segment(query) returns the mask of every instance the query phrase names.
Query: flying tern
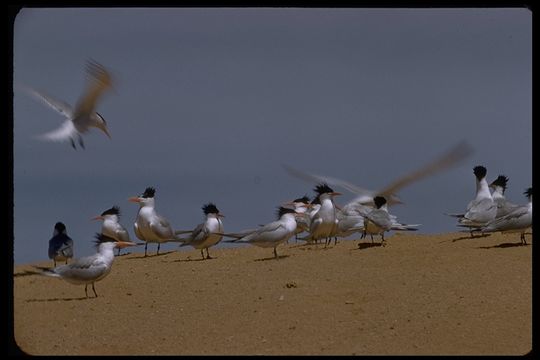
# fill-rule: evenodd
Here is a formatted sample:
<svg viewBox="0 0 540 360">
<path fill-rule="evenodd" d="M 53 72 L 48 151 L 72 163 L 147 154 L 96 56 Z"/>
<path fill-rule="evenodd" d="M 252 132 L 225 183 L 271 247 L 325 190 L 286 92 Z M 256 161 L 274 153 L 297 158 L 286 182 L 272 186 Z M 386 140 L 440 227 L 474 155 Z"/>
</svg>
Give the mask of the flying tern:
<svg viewBox="0 0 540 360">
<path fill-rule="evenodd" d="M 134 243 L 129 242 L 115 241 L 114 239 L 98 233 L 96 236 L 96 243 L 98 250 L 96 254 L 89 256 L 80 258 L 73 261 L 69 264 L 57 266 L 52 269 L 40 267 L 35 267 L 42 271 L 39 274 L 62 279 L 72 284 L 79 285 L 85 285 L 85 291 L 86 297 L 88 297 L 87 288 L 90 283 L 96 297 L 98 296 L 95 290 L 94 283 L 102 279 L 108 275 L 111 270 L 114 259 L 113 249 L 116 247 L 124 247 L 137 245 Z"/>
<path fill-rule="evenodd" d="M 65 225 L 61 222 L 57 222 L 54 227 L 53 236 L 49 241 L 48 253 L 48 257 L 53 260 L 55 267 L 56 265 L 56 261 L 65 261 L 67 265 L 69 259 L 73 257 L 73 241 L 67 234 Z"/>
<path fill-rule="evenodd" d="M 76 150 L 75 140 L 77 140 L 80 146 L 84 149 L 84 142 L 82 136 L 93 127 L 103 131 L 110 139 L 110 136 L 105 119 L 100 114 L 95 111 L 98 102 L 102 96 L 112 85 L 112 77 L 105 67 L 94 61 L 88 61 L 86 70 L 89 80 L 86 90 L 80 98 L 74 108 L 68 104 L 30 87 L 21 85 L 21 88 L 34 97 L 42 101 L 47 105 L 58 112 L 66 118 L 60 127 L 55 130 L 46 133 L 39 136 L 41 139 L 60 142 L 66 141 L 70 141 L 72 147 Z"/>
<path fill-rule="evenodd" d="M 526 245 L 525 234 L 526 230 L 532 226 L 532 186 L 524 192 L 528 199 L 528 204 L 515 207 L 511 212 L 503 216 L 490 221 L 487 225 L 482 228 L 482 232 L 502 232 L 507 233 L 516 232 L 520 232 L 521 243 Z"/>
<path fill-rule="evenodd" d="M 179 238 L 180 241 L 185 241 L 179 246 L 191 246 L 196 249 L 200 249 L 203 260 L 205 259 L 203 250 L 206 249 L 207 259 L 211 259 L 208 248 L 220 242 L 222 238 L 223 228 L 223 223 L 221 219 L 224 217 L 213 203 L 208 203 L 201 208 L 206 216 L 205 222 L 200 224 L 192 230 L 186 231 L 175 231 L 176 235 L 188 233 L 190 234 L 188 238 Z"/>
<path fill-rule="evenodd" d="M 117 241 L 130 242 L 130 237 L 128 231 L 119 223 L 120 211 L 119 206 L 114 206 L 101 213 L 102 214 L 91 219 L 94 220 L 101 220 L 103 221 L 101 229 L 101 232 L 105 235 L 114 239 Z M 118 247 L 118 251 L 117 255 L 121 254 L 120 253 L 120 247 Z"/>
<path fill-rule="evenodd" d="M 465 213 L 461 214 L 447 214 L 458 218 L 458 226 L 467 227 L 471 230 L 471 237 L 473 231 L 477 231 L 496 217 L 497 211 L 497 205 L 494 201 L 490 192 L 488 184 L 486 180 L 487 170 L 484 166 L 477 166 L 473 168 L 473 172 L 476 178 L 476 198 L 469 202 Z"/>
<path fill-rule="evenodd" d="M 135 197 L 130 197 L 127 201 L 139 203 L 140 207 L 134 225 L 134 232 L 139 239 L 145 241 L 145 256 L 147 256 L 147 247 L 148 243 L 158 243 L 157 253 L 158 255 L 161 243 L 172 241 L 178 241 L 172 228 L 167 219 L 157 213 L 155 209 L 155 201 L 154 197 L 155 193 L 155 189 L 151 187 L 147 187 L 142 195 Z"/>
<path fill-rule="evenodd" d="M 224 234 L 224 236 L 231 237 L 236 237 L 236 239 L 225 241 L 227 242 L 246 243 L 265 248 L 273 247 L 275 259 L 279 257 L 276 249 L 279 244 L 286 242 L 289 238 L 295 234 L 297 224 L 295 218 L 295 210 L 283 207 L 279 207 L 277 212 L 278 220 L 264 225 L 257 229 L 245 231 L 239 234 Z"/>
<path fill-rule="evenodd" d="M 392 230 L 405 231 L 414 231 L 418 230 L 417 228 L 421 224 L 403 224 L 396 221 L 396 216 L 389 214 L 387 207 L 387 202 L 385 198 L 381 196 L 377 196 L 374 198 L 375 208 L 364 216 L 364 232 L 362 237 L 364 237 L 368 234 L 371 235 L 371 239 L 373 240 L 372 235 L 380 235 L 383 246 L 385 241 L 384 232 Z"/>
<path fill-rule="evenodd" d="M 397 179 L 384 188 L 378 191 L 369 190 L 346 181 L 326 176 L 309 174 L 293 168 L 287 165 L 282 165 L 289 174 L 300 179 L 311 183 L 324 182 L 332 186 L 337 186 L 345 189 L 357 195 L 358 196 L 345 206 L 346 210 L 353 210 L 355 205 L 359 205 L 360 211 L 366 212 L 372 210 L 361 206 L 364 205 L 374 206 L 373 198 L 378 195 L 386 198 L 389 206 L 402 203 L 400 198 L 396 194 L 399 190 L 412 183 L 420 180 L 441 171 L 456 165 L 472 153 L 472 147 L 464 141 L 462 141 L 454 146 L 442 155 L 416 170 Z M 356 215 L 363 215 L 359 213 Z"/>
</svg>

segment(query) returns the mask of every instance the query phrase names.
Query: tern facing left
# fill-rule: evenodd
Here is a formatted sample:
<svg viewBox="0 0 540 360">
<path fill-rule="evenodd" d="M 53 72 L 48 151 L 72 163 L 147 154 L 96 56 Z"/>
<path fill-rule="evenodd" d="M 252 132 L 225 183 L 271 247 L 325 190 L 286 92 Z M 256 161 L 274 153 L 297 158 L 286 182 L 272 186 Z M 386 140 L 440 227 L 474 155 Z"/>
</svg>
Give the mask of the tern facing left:
<svg viewBox="0 0 540 360">
<path fill-rule="evenodd" d="M 132 197 L 127 200 L 129 201 L 139 203 L 140 206 L 134 226 L 134 232 L 138 238 L 146 242 L 145 247 L 145 256 L 147 256 L 147 246 L 149 242 L 158 243 L 157 254 L 158 256 L 161 243 L 172 241 L 178 241 L 172 228 L 167 219 L 157 213 L 155 209 L 155 201 L 154 197 L 155 193 L 155 188 L 149 187 L 145 189 L 143 194 L 137 197 Z"/>
<path fill-rule="evenodd" d="M 63 142 L 70 140 L 72 148 L 76 149 L 75 140 L 77 140 L 80 146 L 84 149 L 84 144 L 82 136 L 93 127 L 100 130 L 110 137 L 105 119 L 98 113 L 95 110 L 98 101 L 102 96 L 112 85 L 112 78 L 109 72 L 100 64 L 94 61 L 89 61 L 86 69 L 89 81 L 86 91 L 79 99 L 74 109 L 68 104 L 62 101 L 56 100 L 48 95 L 31 88 L 24 86 L 23 87 L 29 94 L 42 101 L 50 107 L 62 114 L 66 119 L 59 128 L 39 136 L 41 138 L 46 140 Z"/>
<path fill-rule="evenodd" d="M 198 225 L 195 229 L 188 231 L 175 231 L 175 234 L 191 233 L 189 237 L 184 239 L 179 238 L 178 240 L 185 242 L 179 246 L 185 246 L 189 245 L 197 249 L 200 249 L 203 260 L 205 259 L 204 252 L 203 252 L 205 248 L 207 255 L 206 259 L 210 259 L 212 258 L 209 254 L 209 247 L 213 246 L 220 242 L 222 238 L 223 228 L 223 223 L 221 219 L 224 217 L 213 203 L 208 203 L 201 208 L 206 216 L 206 221 Z"/>
<path fill-rule="evenodd" d="M 135 243 L 118 241 L 99 233 L 96 236 L 96 244 L 98 248 L 98 252 L 93 255 L 77 259 L 69 264 L 58 266 L 52 269 L 37 267 L 38 269 L 43 270 L 39 274 L 62 279 L 72 284 L 79 285 L 85 285 L 85 291 L 86 297 L 88 297 L 87 286 L 91 284 L 96 298 L 98 296 L 95 290 L 94 283 L 102 279 L 108 275 L 111 270 L 114 259 L 113 249 L 116 247 L 124 247 L 137 245 Z"/>
<path fill-rule="evenodd" d="M 105 235 L 119 241 L 129 242 L 130 240 L 129 234 L 125 228 L 119 223 L 120 211 L 119 206 L 114 206 L 111 208 L 106 210 L 100 215 L 91 219 L 94 220 L 101 220 L 103 221 L 101 229 L 101 232 Z M 120 253 L 120 249 L 119 247 L 117 255 L 121 254 Z"/>
<path fill-rule="evenodd" d="M 265 225 L 248 233 L 246 236 L 240 236 L 236 239 L 226 241 L 228 242 L 249 243 L 249 244 L 265 248 L 273 247 L 274 252 L 274 256 L 277 260 L 278 256 L 276 249 L 277 246 L 285 242 L 295 234 L 297 224 L 295 218 L 295 210 L 283 207 L 279 207 L 277 212 L 278 220 Z M 232 237 L 238 237 L 231 234 L 224 234 L 225 236 Z"/>
</svg>

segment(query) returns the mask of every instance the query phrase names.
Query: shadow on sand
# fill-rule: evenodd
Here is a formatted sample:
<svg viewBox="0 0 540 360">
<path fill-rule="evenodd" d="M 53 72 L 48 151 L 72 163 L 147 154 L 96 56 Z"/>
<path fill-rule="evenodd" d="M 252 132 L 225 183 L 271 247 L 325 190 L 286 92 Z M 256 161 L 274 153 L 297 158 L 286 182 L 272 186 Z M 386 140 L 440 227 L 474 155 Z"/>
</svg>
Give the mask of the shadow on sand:
<svg viewBox="0 0 540 360">
<path fill-rule="evenodd" d="M 25 301 L 27 302 L 42 302 L 61 301 L 76 301 L 93 299 L 96 297 L 78 297 L 76 298 L 61 298 L 41 299 L 29 299 Z"/>
<path fill-rule="evenodd" d="M 277 260 L 285 258 L 287 258 L 291 255 L 278 255 L 278 257 L 277 258 L 273 256 L 271 257 L 258 259 L 252 260 L 256 262 L 261 261 Z"/>
<path fill-rule="evenodd" d="M 362 242 L 363 243 L 359 243 L 357 248 L 353 249 L 356 250 L 360 250 L 369 248 L 374 247 L 385 247 L 380 243 L 369 243 L 371 242 L 366 243 Z"/>
<path fill-rule="evenodd" d="M 479 235 L 471 236 L 470 235 L 461 237 L 454 239 L 450 240 L 453 242 L 460 241 L 460 240 L 473 239 L 487 237 L 491 236 L 491 234 L 487 233 L 489 234 L 483 234 Z M 449 241 L 447 240 L 446 240 L 442 242 Z"/>
<path fill-rule="evenodd" d="M 174 260 L 170 262 L 193 262 L 209 260 L 218 259 L 215 257 L 212 257 L 208 258 L 199 258 L 191 259 L 193 258 L 180 259 Z"/>
<path fill-rule="evenodd" d="M 485 246 L 477 247 L 477 249 L 484 249 L 503 248 L 518 247 L 525 246 L 529 246 L 532 244 L 523 244 L 520 242 L 516 243 L 504 243 L 496 245 L 490 246 Z"/>
<path fill-rule="evenodd" d="M 158 257 L 161 256 L 176 252 L 177 252 L 176 250 L 172 250 L 172 251 L 165 252 L 157 254 L 144 256 L 144 254 L 140 256 L 132 257 L 125 259 L 128 260 L 141 259 Z"/>
</svg>

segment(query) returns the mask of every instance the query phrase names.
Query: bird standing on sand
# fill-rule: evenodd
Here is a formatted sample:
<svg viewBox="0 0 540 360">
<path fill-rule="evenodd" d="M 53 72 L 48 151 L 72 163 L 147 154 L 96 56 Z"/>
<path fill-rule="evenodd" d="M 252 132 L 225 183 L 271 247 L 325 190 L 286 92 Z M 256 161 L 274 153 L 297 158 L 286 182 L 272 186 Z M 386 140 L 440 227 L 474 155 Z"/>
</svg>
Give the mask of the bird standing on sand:
<svg viewBox="0 0 540 360">
<path fill-rule="evenodd" d="M 66 265 L 69 259 L 73 257 L 73 241 L 67 234 L 65 225 L 61 222 L 57 222 L 54 227 L 53 236 L 49 241 L 48 253 L 48 257 L 53 260 L 55 268 L 56 266 L 56 261 L 66 261 Z"/>
<path fill-rule="evenodd" d="M 26 86 L 22 86 L 29 94 L 41 100 L 64 116 L 66 119 L 59 128 L 39 136 L 41 138 L 47 140 L 60 142 L 70 140 L 72 148 L 76 149 L 75 139 L 84 150 L 84 145 L 82 134 L 86 133 L 92 127 L 96 128 L 100 130 L 110 137 L 105 119 L 98 113 L 95 110 L 98 101 L 102 96 L 112 85 L 112 78 L 109 72 L 100 64 L 94 61 L 88 61 L 86 69 L 89 81 L 86 91 L 79 99 L 74 109 L 68 104 L 62 101 L 56 100 L 48 95 Z"/>
<path fill-rule="evenodd" d="M 532 226 L 532 187 L 527 189 L 524 193 L 527 197 L 529 201 L 526 205 L 517 206 L 513 211 L 499 218 L 494 219 L 481 229 L 484 232 L 499 232 L 508 233 L 519 232 L 521 233 L 520 238 L 522 244 L 526 246 L 525 234 L 526 230 Z"/>
<path fill-rule="evenodd" d="M 119 206 L 114 206 L 109 209 L 105 210 L 101 215 L 92 218 L 92 220 L 101 220 L 103 221 L 101 229 L 101 233 L 118 241 L 129 242 L 130 238 L 128 231 L 119 223 L 120 211 Z M 120 247 L 117 247 L 118 251 L 117 255 L 121 254 L 120 253 Z"/>
<path fill-rule="evenodd" d="M 473 231 L 478 231 L 485 225 L 496 217 L 497 211 L 497 205 L 493 200 L 488 184 L 486 180 L 487 170 L 484 166 L 477 166 L 472 169 L 476 178 L 476 197 L 468 204 L 466 213 L 462 214 L 447 214 L 458 218 L 459 226 L 470 228 L 471 236 L 473 236 Z"/>
<path fill-rule="evenodd" d="M 337 225 L 337 210 L 333 200 L 334 196 L 341 195 L 341 193 L 336 192 L 325 183 L 323 183 L 316 186 L 313 190 L 318 194 L 317 197 L 320 204 L 320 208 L 312 217 L 310 222 L 309 235 L 301 239 L 308 241 L 316 241 L 323 238 L 330 238 L 333 234 Z"/>
<path fill-rule="evenodd" d="M 134 232 L 138 238 L 146 242 L 145 247 L 145 256 L 147 256 L 147 246 L 149 242 L 154 243 L 158 243 L 157 254 L 158 256 L 161 243 L 172 241 L 178 241 L 172 228 L 167 219 L 160 215 L 155 210 L 155 201 L 154 197 L 155 193 L 155 189 L 151 187 L 147 187 L 142 195 L 129 198 L 128 201 L 139 203 L 140 207 L 134 225 Z"/>
<path fill-rule="evenodd" d="M 504 175 L 500 175 L 488 186 L 493 190 L 492 197 L 497 206 L 497 211 L 496 218 L 498 218 L 506 215 L 515 209 L 518 205 L 512 203 L 507 200 L 506 199 L 504 194 L 507 187 L 508 178 Z"/>
<path fill-rule="evenodd" d="M 398 223 L 395 216 L 388 213 L 386 198 L 379 196 L 374 197 L 375 208 L 364 216 L 364 231 L 362 237 L 363 238 L 369 233 L 373 242 L 373 235 L 381 235 L 381 243 L 383 246 L 385 241 L 384 232 L 392 230 L 411 231 L 416 231 L 419 224 L 410 225 L 406 224 Z"/>
<path fill-rule="evenodd" d="M 267 224 L 257 229 L 239 233 L 242 235 L 230 234 L 224 234 L 226 237 L 238 237 L 233 240 L 228 240 L 225 242 L 249 243 L 249 244 L 265 248 L 273 247 L 274 251 L 274 258 L 278 258 L 276 247 L 280 244 L 287 241 L 290 237 L 294 235 L 296 230 L 297 224 L 295 218 L 295 210 L 283 207 L 279 207 L 277 212 L 278 220 Z"/>
<path fill-rule="evenodd" d="M 113 249 L 116 247 L 124 247 L 137 245 L 135 243 L 118 241 L 99 233 L 96 236 L 96 244 L 99 251 L 95 254 L 90 256 L 80 258 L 75 260 L 69 264 L 57 266 L 52 269 L 40 267 L 35 267 L 42 271 L 38 274 L 53 277 L 60 278 L 72 284 L 79 285 L 85 285 L 85 292 L 88 298 L 87 287 L 91 283 L 96 298 L 98 296 L 95 290 L 94 283 L 102 279 L 110 273 L 114 259 Z"/>
<path fill-rule="evenodd" d="M 298 239 L 298 234 L 303 233 L 301 232 L 309 231 L 309 226 L 311 218 L 307 211 L 310 206 L 310 200 L 308 196 L 304 195 L 303 197 L 295 199 L 291 201 L 284 204 L 284 205 L 289 206 L 293 206 L 295 211 L 297 214 L 295 217 L 297 223 L 297 227 L 295 233 L 295 238 Z"/>
<path fill-rule="evenodd" d="M 196 249 L 200 249 L 203 260 L 205 259 L 203 250 L 206 249 L 207 256 L 206 259 L 211 259 L 208 248 L 220 242 L 222 238 L 223 228 L 223 223 L 221 218 L 225 216 L 220 213 L 215 204 L 211 203 L 208 203 L 201 208 L 206 216 L 206 221 L 195 227 L 195 229 L 186 231 L 175 231 L 175 235 L 190 233 L 189 237 L 184 239 L 180 238 L 177 240 L 184 241 L 180 246 L 191 246 Z"/>
</svg>

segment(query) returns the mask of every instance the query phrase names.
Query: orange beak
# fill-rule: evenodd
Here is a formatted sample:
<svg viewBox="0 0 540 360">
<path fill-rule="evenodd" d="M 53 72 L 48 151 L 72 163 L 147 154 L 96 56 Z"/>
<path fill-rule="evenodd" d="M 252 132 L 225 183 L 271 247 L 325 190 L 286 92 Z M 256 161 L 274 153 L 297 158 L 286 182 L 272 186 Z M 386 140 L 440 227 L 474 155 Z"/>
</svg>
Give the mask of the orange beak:
<svg viewBox="0 0 540 360">
<path fill-rule="evenodd" d="M 128 198 L 128 201 L 138 203 L 139 203 L 142 201 L 138 198 L 140 197 L 132 197 Z"/>
<path fill-rule="evenodd" d="M 335 196 L 342 195 L 342 193 L 337 192 L 333 192 L 329 194 L 331 194 L 331 195 Z"/>
<path fill-rule="evenodd" d="M 116 247 L 119 248 L 123 248 L 131 246 L 135 246 L 139 244 L 137 244 L 132 242 L 127 242 L 119 241 L 117 242 L 116 243 Z"/>
<path fill-rule="evenodd" d="M 97 216 L 89 220 L 95 221 L 93 220 L 104 220 L 104 217 L 100 215 L 98 216 Z"/>
<path fill-rule="evenodd" d="M 217 216 L 223 218 L 225 217 L 223 214 L 219 213 L 218 212 Z"/>
</svg>

